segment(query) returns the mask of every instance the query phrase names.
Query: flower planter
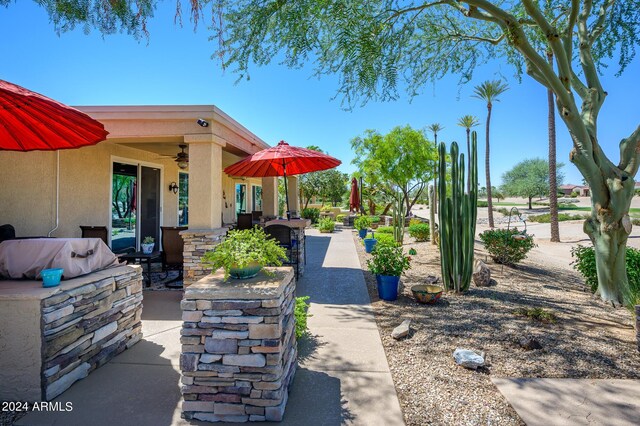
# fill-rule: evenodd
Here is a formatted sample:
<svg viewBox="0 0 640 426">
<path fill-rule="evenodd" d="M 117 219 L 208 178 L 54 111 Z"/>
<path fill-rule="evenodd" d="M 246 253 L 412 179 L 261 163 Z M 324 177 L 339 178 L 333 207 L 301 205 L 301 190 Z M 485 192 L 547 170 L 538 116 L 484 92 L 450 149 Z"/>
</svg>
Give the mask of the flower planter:
<svg viewBox="0 0 640 426">
<path fill-rule="evenodd" d="M 155 244 L 154 243 L 146 244 L 143 243 L 142 245 L 141 243 L 141 247 L 144 254 L 150 254 L 154 251 L 153 250 Z"/>
<path fill-rule="evenodd" d="M 393 301 L 397 299 L 398 293 L 398 289 L 400 277 L 398 276 L 376 275 L 378 294 L 380 299 L 389 301 Z"/>
<path fill-rule="evenodd" d="M 232 266 L 229 271 L 230 277 L 237 279 L 246 279 L 251 278 L 256 276 L 262 268 L 262 266 L 256 262 L 252 262 L 245 267 L 241 268 L 235 267 Z"/>
<path fill-rule="evenodd" d="M 410 288 L 414 296 L 419 303 L 428 304 L 435 304 L 440 298 L 443 292 L 443 287 L 431 285 L 415 285 Z"/>
<path fill-rule="evenodd" d="M 366 238 L 362 241 L 364 241 L 365 251 L 367 253 L 371 253 L 373 250 L 377 242 L 377 240 L 373 238 Z"/>
<path fill-rule="evenodd" d="M 366 229 L 359 229 L 358 232 L 359 238 L 364 239 L 366 237 L 368 230 Z"/>
</svg>

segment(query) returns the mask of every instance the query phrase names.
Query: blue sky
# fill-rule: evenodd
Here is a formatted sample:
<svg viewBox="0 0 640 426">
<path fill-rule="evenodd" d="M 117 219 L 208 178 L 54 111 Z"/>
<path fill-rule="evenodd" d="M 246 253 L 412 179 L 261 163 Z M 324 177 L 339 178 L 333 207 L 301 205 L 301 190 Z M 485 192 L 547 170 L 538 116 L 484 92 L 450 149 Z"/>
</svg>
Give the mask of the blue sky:
<svg viewBox="0 0 640 426">
<path fill-rule="evenodd" d="M 468 114 L 477 116 L 481 122 L 478 129 L 480 183 L 484 185 L 484 126 L 486 115 L 486 103 L 472 97 L 473 86 L 487 79 L 506 75 L 510 88 L 494 106 L 491 124 L 491 151 L 492 183 L 500 183 L 500 175 L 525 158 L 548 157 L 546 90 L 526 76 L 518 84 L 509 65 L 497 63 L 485 66 L 477 71 L 471 84 L 459 87 L 455 75 L 426 88 L 420 96 L 410 99 L 403 92 L 399 101 L 371 104 L 348 111 L 342 110 L 339 99 L 332 100 L 338 86 L 336 77 L 312 78 L 310 69 L 291 70 L 277 64 L 251 70 L 251 80 L 235 84 L 237 75 L 221 70 L 219 63 L 211 58 L 217 42 L 208 40 L 210 32 L 202 21 L 196 33 L 188 21 L 182 28 L 173 24 L 174 2 L 161 2 L 155 16 L 149 23 L 150 38 L 139 42 L 126 35 L 102 36 L 94 30 L 86 35 L 81 27 L 72 32 L 56 35 L 45 11 L 34 3 L 22 1 L 0 9 L 0 79 L 10 81 L 72 105 L 215 104 L 272 146 L 282 139 L 299 146 L 317 145 L 343 161 L 342 171 L 352 173 L 350 140 L 370 128 L 385 133 L 395 126 L 408 124 L 418 129 L 437 122 L 446 127 L 439 135 L 439 140 L 465 142 L 465 130 L 456 125 L 459 117 Z M 640 122 L 640 112 L 633 102 L 640 98 L 640 87 L 637 83 L 640 67 L 637 58 L 621 78 L 614 78 L 615 66 L 610 67 L 602 81 L 609 95 L 600 115 L 599 138 L 607 154 L 617 164 L 619 140 L 631 133 Z M 558 117 L 558 160 L 565 163 L 565 182 L 581 184 L 581 175 L 567 159 L 572 142 Z"/>
</svg>

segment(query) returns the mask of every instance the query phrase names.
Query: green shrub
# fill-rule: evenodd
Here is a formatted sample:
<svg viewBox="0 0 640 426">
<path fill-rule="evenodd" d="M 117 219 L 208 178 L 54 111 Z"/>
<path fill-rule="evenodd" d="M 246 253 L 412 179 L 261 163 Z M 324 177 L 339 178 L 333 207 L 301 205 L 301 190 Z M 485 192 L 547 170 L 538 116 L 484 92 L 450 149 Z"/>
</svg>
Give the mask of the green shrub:
<svg viewBox="0 0 640 426">
<path fill-rule="evenodd" d="M 555 323 L 557 320 L 557 316 L 552 312 L 539 307 L 534 308 L 521 308 L 517 309 L 514 313 L 519 316 L 524 316 L 531 319 L 545 323 Z"/>
<path fill-rule="evenodd" d="M 579 245 L 571 249 L 571 256 L 576 259 L 571 264 L 575 270 L 579 272 L 583 277 L 593 293 L 597 290 L 598 284 L 596 267 L 595 252 L 593 246 L 585 246 Z M 627 247 L 626 254 L 626 268 L 629 285 L 630 294 L 626 296 L 626 304 L 631 307 L 640 302 L 640 250 Z"/>
<path fill-rule="evenodd" d="M 332 212 L 332 207 L 330 206 L 324 206 L 321 208 L 321 212 L 329 213 Z"/>
<path fill-rule="evenodd" d="M 343 220 L 348 216 L 345 214 L 338 214 L 336 217 L 336 221 L 341 222 L 345 221 Z"/>
<path fill-rule="evenodd" d="M 477 207 L 488 207 L 488 201 L 480 200 L 478 200 L 477 203 Z"/>
<path fill-rule="evenodd" d="M 372 224 L 376 224 L 380 223 L 381 220 L 379 216 L 377 215 L 369 215 L 369 219 L 370 219 Z"/>
<path fill-rule="evenodd" d="M 631 220 L 632 224 L 636 226 L 640 226 L 640 218 L 632 218 Z"/>
<path fill-rule="evenodd" d="M 580 194 L 576 191 L 573 191 L 570 195 L 571 198 L 577 198 L 579 195 Z"/>
<path fill-rule="evenodd" d="M 375 238 L 377 241 L 376 247 L 378 245 L 383 245 L 392 246 L 394 247 L 399 245 L 396 241 L 392 233 L 382 233 L 376 232 L 375 234 Z"/>
<path fill-rule="evenodd" d="M 423 220 L 422 220 L 418 218 L 411 218 L 409 222 L 409 226 L 417 224 L 421 224 L 424 223 Z"/>
<path fill-rule="evenodd" d="M 317 208 L 304 208 L 301 214 L 302 218 L 306 219 L 310 219 L 313 224 L 317 223 L 318 219 L 320 215 L 320 210 Z"/>
<path fill-rule="evenodd" d="M 335 226 L 335 222 L 329 217 L 325 217 L 325 218 L 320 219 L 318 223 L 318 228 L 320 232 L 330 233 L 334 231 Z"/>
<path fill-rule="evenodd" d="M 510 212 L 507 208 L 504 207 L 496 208 L 494 206 L 493 210 L 500 213 L 505 216 L 508 216 Z"/>
<path fill-rule="evenodd" d="M 308 334 L 307 320 L 309 316 L 308 311 L 310 305 L 307 302 L 310 296 L 304 296 L 302 297 L 296 297 L 295 304 L 294 312 L 295 320 L 295 328 L 296 338 L 300 338 Z"/>
<path fill-rule="evenodd" d="M 377 228 L 376 233 L 385 234 L 389 234 L 393 235 L 393 227 L 391 226 L 381 226 Z"/>
<path fill-rule="evenodd" d="M 558 213 L 558 221 L 563 221 L 576 220 L 585 219 L 586 215 L 563 213 Z M 531 222 L 544 223 L 550 223 L 551 219 L 550 213 L 544 213 L 546 214 L 534 215 L 528 217 Z"/>
<path fill-rule="evenodd" d="M 430 234 L 430 229 L 429 224 L 425 223 L 418 223 L 414 224 L 410 224 L 409 229 L 409 235 L 414 238 L 418 241 L 425 241 L 429 240 Z"/>
<path fill-rule="evenodd" d="M 634 194 L 636 196 L 640 196 L 640 189 L 635 189 Z"/>
<path fill-rule="evenodd" d="M 494 261 L 497 263 L 510 265 L 515 264 L 526 258 L 527 253 L 534 247 L 533 237 L 528 235 L 524 238 L 514 238 L 515 235 L 523 235 L 515 228 L 509 230 L 505 229 L 499 229 L 487 230 L 480 234 L 479 237 Z"/>
<path fill-rule="evenodd" d="M 358 216 L 354 221 L 354 227 L 359 230 L 366 229 L 368 229 L 371 225 L 371 221 L 369 217 L 367 216 Z"/>
</svg>

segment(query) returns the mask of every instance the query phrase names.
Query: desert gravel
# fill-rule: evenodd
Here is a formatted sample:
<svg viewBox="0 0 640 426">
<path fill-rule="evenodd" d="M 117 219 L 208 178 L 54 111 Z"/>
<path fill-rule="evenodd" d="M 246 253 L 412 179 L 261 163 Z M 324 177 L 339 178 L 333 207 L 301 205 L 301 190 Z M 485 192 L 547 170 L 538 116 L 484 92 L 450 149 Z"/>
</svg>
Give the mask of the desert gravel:
<svg viewBox="0 0 640 426">
<path fill-rule="evenodd" d="M 412 267 L 402 279 L 403 289 L 397 301 L 389 302 L 380 300 L 377 295 L 375 277 L 365 269 L 368 256 L 355 232 L 354 239 L 365 276 L 380 333 L 404 416 L 407 425 L 524 425 L 523 421 L 491 382 L 490 377 L 605 378 L 640 378 L 640 356 L 636 347 L 635 332 L 630 312 L 623 308 L 613 308 L 591 295 L 578 275 L 569 268 L 545 261 L 544 249 L 515 267 L 506 267 L 493 263 L 476 240 L 476 257 L 488 264 L 497 285 L 481 288 L 473 286 L 465 295 L 445 293 L 436 305 L 421 305 L 414 300 L 410 291 L 411 285 L 422 283 L 430 275 L 440 277 L 438 248 L 429 242 L 416 243 L 407 234 L 403 249 L 415 248 L 418 254 L 412 257 Z M 455 364 L 452 355 L 457 347 L 484 352 L 488 365 L 476 371 L 468 370 Z M 558 317 L 557 323 L 543 323 L 515 315 L 517 308 L 540 307 L 552 312 Z M 397 341 L 391 337 L 391 331 L 405 319 L 412 319 L 412 330 L 407 338 Z M 519 346 L 518 340 L 526 336 L 535 337 L 542 345 L 543 349 L 528 351 Z"/>
</svg>

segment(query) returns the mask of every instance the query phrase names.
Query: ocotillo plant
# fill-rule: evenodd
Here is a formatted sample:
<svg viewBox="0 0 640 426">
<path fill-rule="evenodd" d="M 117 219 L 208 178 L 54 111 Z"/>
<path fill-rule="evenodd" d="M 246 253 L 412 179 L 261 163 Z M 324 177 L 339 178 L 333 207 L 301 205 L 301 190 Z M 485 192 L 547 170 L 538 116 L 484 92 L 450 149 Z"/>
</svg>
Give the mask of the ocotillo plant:
<svg viewBox="0 0 640 426">
<path fill-rule="evenodd" d="M 446 290 L 453 290 L 457 292 L 463 292 L 469 289 L 473 268 L 474 242 L 477 213 L 477 134 L 473 131 L 471 147 L 471 158 L 469 174 L 469 183 L 470 191 L 465 194 L 465 167 L 464 154 L 459 154 L 457 142 L 452 142 L 450 150 L 450 160 L 451 186 L 450 195 L 447 195 L 447 173 L 446 148 L 444 142 L 439 145 L 438 193 L 439 197 L 439 221 L 441 265 L 442 279 Z"/>
<path fill-rule="evenodd" d="M 393 208 L 393 233 L 395 241 L 401 244 L 403 243 L 404 231 L 405 220 L 406 214 L 406 209 L 403 196 L 401 193 L 396 193 L 395 200 Z"/>
</svg>

